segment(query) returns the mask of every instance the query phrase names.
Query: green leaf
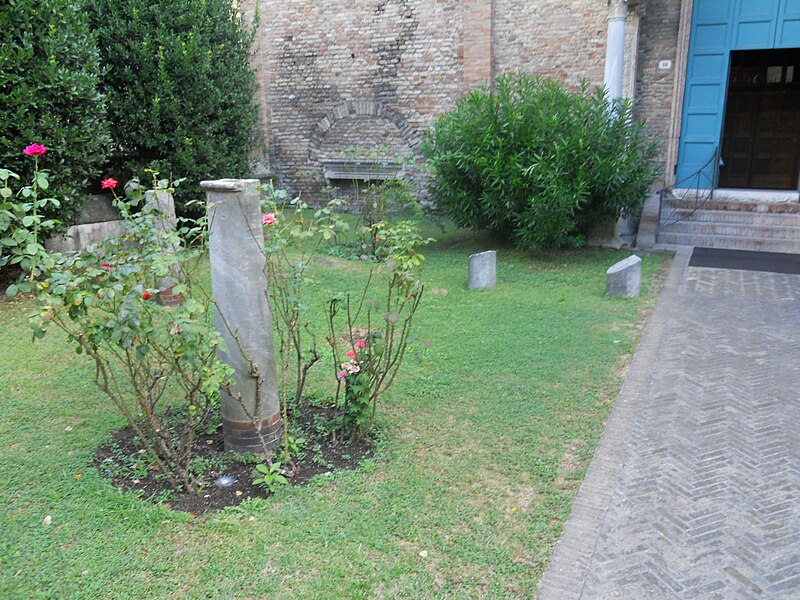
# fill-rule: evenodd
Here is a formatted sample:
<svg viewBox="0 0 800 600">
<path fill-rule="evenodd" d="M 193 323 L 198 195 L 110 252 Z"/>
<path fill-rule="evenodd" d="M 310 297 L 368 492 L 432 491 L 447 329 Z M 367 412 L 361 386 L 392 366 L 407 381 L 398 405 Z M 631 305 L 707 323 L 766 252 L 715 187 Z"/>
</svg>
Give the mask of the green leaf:
<svg viewBox="0 0 800 600">
<path fill-rule="evenodd" d="M 40 170 L 36 175 L 36 182 L 41 189 L 46 190 L 49 188 L 49 183 L 47 173 Z"/>
<path fill-rule="evenodd" d="M 29 215 L 26 215 L 22 220 L 22 225 L 25 227 L 29 227 L 33 224 L 35 220 L 33 216 Z"/>
</svg>

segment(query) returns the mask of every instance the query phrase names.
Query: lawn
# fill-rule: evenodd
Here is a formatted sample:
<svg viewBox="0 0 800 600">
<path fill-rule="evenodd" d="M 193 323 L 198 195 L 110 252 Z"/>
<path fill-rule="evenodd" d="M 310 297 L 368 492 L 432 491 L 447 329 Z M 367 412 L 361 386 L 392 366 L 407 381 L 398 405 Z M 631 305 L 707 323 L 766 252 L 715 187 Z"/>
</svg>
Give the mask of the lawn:
<svg viewBox="0 0 800 600">
<path fill-rule="evenodd" d="M 588 250 L 533 256 L 500 247 L 497 290 L 470 293 L 466 288 L 467 254 L 490 247 L 487 240 L 465 232 L 438 233 L 442 240 L 427 249 L 426 282 L 449 293 L 425 296 L 417 319 L 418 339 L 396 383 L 382 404 L 377 452 L 356 470 L 319 477 L 306 487 L 285 489 L 267 500 L 251 501 L 223 512 L 193 517 L 118 491 L 90 465 L 96 447 L 124 422 L 94 387 L 92 365 L 70 349 L 56 332 L 32 344 L 25 317 L 33 305 L 25 299 L 0 303 L 0 598 L 233 598 L 532 598 L 560 532 L 636 345 L 645 312 L 653 304 L 661 258 L 644 257 L 643 297 L 635 299 L 605 298 L 604 270 L 627 253 Z M 330 258 L 315 266 L 317 290 L 364 279 L 367 263 Z"/>
</svg>

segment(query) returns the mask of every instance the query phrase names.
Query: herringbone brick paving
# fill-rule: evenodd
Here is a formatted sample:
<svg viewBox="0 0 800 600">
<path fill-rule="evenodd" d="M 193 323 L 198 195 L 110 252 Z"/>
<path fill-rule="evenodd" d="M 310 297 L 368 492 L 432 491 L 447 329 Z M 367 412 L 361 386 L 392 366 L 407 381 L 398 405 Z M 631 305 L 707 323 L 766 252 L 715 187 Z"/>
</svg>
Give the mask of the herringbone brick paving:
<svg viewBox="0 0 800 600">
<path fill-rule="evenodd" d="M 607 429 L 575 505 L 575 510 L 539 590 L 539 599 L 696 599 L 800 598 L 800 276 L 687 267 L 685 256 L 677 258 L 654 317 L 657 336 L 649 332 L 646 364 L 634 361 L 632 369 L 647 372 L 637 386 L 626 383 Z"/>
</svg>

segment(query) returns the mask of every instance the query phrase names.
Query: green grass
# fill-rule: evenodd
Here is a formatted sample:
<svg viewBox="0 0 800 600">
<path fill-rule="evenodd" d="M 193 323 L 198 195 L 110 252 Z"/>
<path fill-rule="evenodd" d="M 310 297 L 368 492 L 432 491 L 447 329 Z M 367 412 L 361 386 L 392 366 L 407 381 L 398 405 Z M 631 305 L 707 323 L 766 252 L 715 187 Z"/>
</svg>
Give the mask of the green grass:
<svg viewBox="0 0 800 600">
<path fill-rule="evenodd" d="M 499 285 L 495 291 L 466 291 L 466 259 L 469 253 L 491 247 L 487 241 L 464 232 L 451 233 L 427 251 L 426 281 L 449 295 L 426 295 L 416 323 L 419 339 L 396 384 L 381 406 L 381 439 L 377 455 L 355 471 L 318 479 L 308 487 L 281 491 L 276 497 L 196 519 L 117 492 L 90 464 L 96 446 L 124 422 L 93 386 L 91 365 L 54 332 L 38 343 L 31 343 L 25 317 L 33 305 L 27 299 L 0 303 L 0 598 L 266 597 L 271 598 L 532 598 L 564 522 L 638 339 L 643 310 L 652 304 L 652 277 L 662 266 L 661 258 L 644 258 L 644 295 L 638 299 L 609 299 L 604 296 L 604 270 L 626 254 L 591 250 L 534 257 L 503 248 L 499 251 Z M 316 267 L 317 291 L 363 280 L 366 264 L 332 259 L 333 265 Z"/>
</svg>

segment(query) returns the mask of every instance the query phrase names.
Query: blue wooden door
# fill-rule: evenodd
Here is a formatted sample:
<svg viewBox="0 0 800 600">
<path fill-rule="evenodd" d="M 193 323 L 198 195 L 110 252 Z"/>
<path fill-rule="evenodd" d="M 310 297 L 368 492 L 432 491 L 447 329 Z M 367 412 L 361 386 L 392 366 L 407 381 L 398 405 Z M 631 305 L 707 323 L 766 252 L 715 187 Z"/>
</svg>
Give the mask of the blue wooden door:
<svg viewBox="0 0 800 600">
<path fill-rule="evenodd" d="M 779 5 L 779 0 L 737 0 L 736 5 L 733 35 L 731 41 L 731 50 L 746 50 L 769 49 L 774 48 L 774 43 Z"/>
<path fill-rule="evenodd" d="M 734 5 L 733 0 L 695 0 L 687 70 L 678 166 L 676 172 L 675 188 L 690 188 L 711 189 L 714 185 L 717 166 L 715 158 L 719 146 L 729 66 Z"/>
<path fill-rule="evenodd" d="M 718 168 L 717 154 L 721 142 L 731 51 L 800 47 L 800 0 L 695 0 L 687 69 L 681 134 L 675 187 L 709 189 L 714 186 Z"/>
<path fill-rule="evenodd" d="M 795 48 L 800 47 L 800 0 L 782 0 L 781 4 L 781 8 L 776 29 L 776 48 Z"/>
</svg>

